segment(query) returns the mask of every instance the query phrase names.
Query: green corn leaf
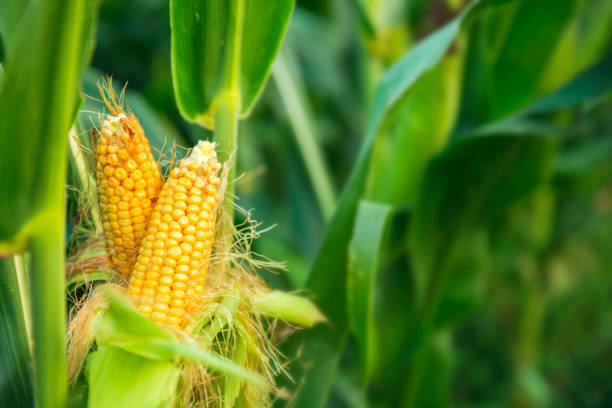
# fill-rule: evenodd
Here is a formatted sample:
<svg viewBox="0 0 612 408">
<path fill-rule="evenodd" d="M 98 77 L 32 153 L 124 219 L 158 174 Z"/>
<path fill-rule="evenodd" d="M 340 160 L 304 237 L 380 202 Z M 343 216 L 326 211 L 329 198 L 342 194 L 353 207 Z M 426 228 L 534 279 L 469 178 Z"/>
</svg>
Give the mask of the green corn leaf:
<svg viewBox="0 0 612 408">
<path fill-rule="evenodd" d="M 214 127 L 215 112 L 220 99 L 229 98 L 238 106 L 241 117 L 248 114 L 264 85 L 286 29 L 294 0 L 237 0 L 183 1 L 173 0 L 170 5 L 172 37 L 172 63 L 174 86 L 178 105 L 183 115 L 189 120 L 210 128 Z"/>
<path fill-rule="evenodd" d="M 376 333 L 374 303 L 375 285 L 388 224 L 392 211 L 389 205 L 382 204 L 361 200 L 355 222 L 355 227 L 349 248 L 347 286 L 348 313 L 350 321 L 350 327 L 356 338 L 360 348 L 362 375 L 364 384 L 370 376 L 375 363 L 376 355 Z"/>
<path fill-rule="evenodd" d="M 444 273 L 462 237 L 473 225 L 529 193 L 549 178 L 552 164 L 551 156 L 554 139 L 547 137 L 519 135 L 500 136 L 494 137 L 477 137 L 464 139 L 455 143 L 432 160 L 427 170 L 413 214 L 410 246 L 420 302 L 424 312 L 434 309 L 444 281 Z"/>
<path fill-rule="evenodd" d="M 104 408 L 116 406 L 123 406 L 135 408 L 159 408 L 172 406 L 176 393 L 176 387 L 180 372 L 176 364 L 171 361 L 159 361 L 146 358 L 115 347 L 100 346 L 97 351 L 91 354 L 87 363 L 89 388 L 88 403 L 88 408 Z"/>
<path fill-rule="evenodd" d="M 382 201 L 397 204 L 412 202 L 415 198 L 420 179 L 429 158 L 443 148 L 447 143 L 457 115 L 460 92 L 463 62 L 464 41 L 459 40 L 451 53 L 447 55 L 429 72 L 424 75 L 414 86 L 410 93 L 400 103 L 389 125 L 377 140 L 368 183 L 368 198 L 377 201 Z"/>
<path fill-rule="evenodd" d="M 0 258 L 0 333 L 0 355 L 2 355 L 2 364 L 0 364 L 0 400 L 4 405 L 17 408 L 26 408 L 34 405 L 33 388 L 33 381 L 30 349 L 27 336 L 17 270 L 14 257 Z"/>
<path fill-rule="evenodd" d="M 578 0 L 542 0 L 535 2 L 527 0 L 520 0 L 511 5 L 505 10 L 490 14 L 483 22 L 484 30 L 480 33 L 483 37 L 484 46 L 478 63 L 483 65 L 480 69 L 482 74 L 474 77 L 475 83 L 468 83 L 466 89 L 478 87 L 481 91 L 476 100 L 465 101 L 463 103 L 477 108 L 476 114 L 480 123 L 501 118 L 516 111 L 530 102 L 541 94 L 540 83 L 544 75 L 555 48 L 572 18 L 573 12 Z M 467 70 L 478 69 L 468 65 Z M 558 87 L 562 83 L 557 83 L 552 87 Z"/>
<path fill-rule="evenodd" d="M 434 68 L 451 45 L 462 28 L 490 6 L 508 2 L 507 1 L 473 1 L 471 6 L 458 17 L 419 43 L 386 72 L 377 88 L 365 138 L 354 168 L 348 180 L 314 262 L 306 287 L 324 315 L 328 318 L 330 325 L 322 325 L 293 336 L 287 344 L 288 354 L 295 355 L 300 354 L 299 361 L 294 362 L 290 368 L 297 384 L 287 386 L 296 389 L 291 404 L 297 407 L 321 407 L 326 400 L 336 372 L 338 360 L 348 332 L 348 317 L 346 313 L 346 288 L 347 248 L 351 235 L 358 202 L 363 193 L 375 139 L 389 112 L 393 110 L 422 75 Z"/>
<path fill-rule="evenodd" d="M 422 327 L 423 337 L 412 365 L 403 405 L 407 407 L 418 406 L 418 397 L 422 390 L 422 383 L 427 373 L 427 352 L 431 338 L 435 335 L 434 320 L 445 321 L 444 317 L 439 315 L 440 305 L 444 303 L 445 289 L 452 260 L 457 256 L 459 246 L 477 224 L 496 212 L 500 211 L 549 180 L 551 174 L 554 139 L 549 137 L 522 135 L 499 135 L 495 137 L 483 136 L 463 139 L 455 143 L 433 159 L 426 170 L 419 197 L 416 203 L 411 221 L 410 242 L 412 268 L 415 277 L 418 319 L 413 323 Z"/>
<path fill-rule="evenodd" d="M 67 389 L 64 332 L 65 327 L 64 238 L 65 219 L 64 202 L 64 184 L 66 179 L 68 131 L 74 118 L 75 108 L 79 105 L 78 84 L 87 55 L 91 49 L 92 26 L 96 9 L 96 0 L 68 0 L 63 2 L 33 2 L 28 5 L 14 29 L 6 50 L 4 65 L 5 71 L 0 90 L 0 160 L 0 208 L 6 216 L 0 223 L 1 252 L 17 252 L 28 248 L 31 252 L 31 299 L 36 406 L 43 407 L 64 407 L 67 402 Z"/>
<path fill-rule="evenodd" d="M 544 122 L 530 119 L 530 116 L 579 106 L 585 104 L 591 105 L 605 102 L 607 97 L 612 93 L 612 79 L 609 73 L 612 68 L 612 53 L 605 56 L 600 60 L 574 77 L 570 82 L 540 97 L 512 115 L 497 121 L 486 124 L 459 134 L 457 138 L 478 134 L 484 135 L 491 134 L 524 134 L 528 133 L 541 134 L 561 135 L 568 132 L 564 129 Z"/>
<path fill-rule="evenodd" d="M 575 106 L 582 103 L 596 101 L 604 98 L 612 92 L 612 62 L 612 52 L 583 71 L 579 73 L 566 84 L 544 95 L 519 113 L 521 115 L 548 112 Z"/>
<path fill-rule="evenodd" d="M 609 51 L 609 43 L 612 33 L 612 3 L 606 0 L 578 0 L 571 20 L 562 34 L 550 59 L 546 70 L 542 76 L 539 87 L 541 91 L 550 91 L 568 80 L 578 72 L 595 62 L 604 53 Z"/>
<path fill-rule="evenodd" d="M 7 48 L 19 24 L 21 18 L 24 14 L 30 2 L 29 0 L 8 0 L 0 3 L 0 40 L 4 43 L 4 47 Z"/>
</svg>

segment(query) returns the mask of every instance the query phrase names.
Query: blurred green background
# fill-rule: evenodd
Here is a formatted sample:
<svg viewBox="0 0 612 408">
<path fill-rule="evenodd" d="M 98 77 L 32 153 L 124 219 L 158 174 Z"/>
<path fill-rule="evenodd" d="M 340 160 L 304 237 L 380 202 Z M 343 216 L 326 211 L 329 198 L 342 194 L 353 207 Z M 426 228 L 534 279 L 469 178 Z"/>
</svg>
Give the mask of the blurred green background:
<svg viewBox="0 0 612 408">
<path fill-rule="evenodd" d="M 373 313 L 367 364 L 359 334 L 346 340 L 326 405 L 332 407 L 450 406 L 455 407 L 612 407 L 612 119 L 611 88 L 612 2 L 604 0 L 523 0 L 489 10 L 460 33 L 440 62 L 417 81 L 409 95 L 404 95 L 378 133 L 363 198 L 376 205 L 360 207 L 349 254 L 350 262 L 359 262 L 359 248 L 376 247 L 371 301 Z M 468 2 L 457 0 L 298 0 L 271 77 L 252 115 L 240 123 L 237 194 L 238 204 L 269 229 L 255 241 L 253 251 L 288 264 L 287 272 L 260 271 L 274 287 L 302 289 L 330 218 L 364 140 L 377 84 L 387 69 L 418 42 L 457 16 Z M 100 7 L 95 51 L 84 81 L 84 93 L 96 97 L 95 82 L 103 75 L 111 75 L 118 84 L 128 83 L 128 101 L 158 148 L 166 137 L 188 147 L 212 134 L 180 117 L 174 98 L 170 60 L 169 4 L 162 0 L 105 0 Z M 418 307 L 423 290 L 421 270 L 436 270 L 422 263 L 435 262 L 444 257 L 443 289 L 436 292 L 439 305 L 432 311 Z M 507 149 L 502 138 L 472 143 L 463 139 L 473 133 L 509 135 Z M 428 341 L 421 345 L 423 313 L 431 313 Z M 81 120 L 85 127 L 92 125 L 86 111 L 97 109 L 91 99 L 85 103 Z M 430 211 L 437 218 L 416 222 L 412 214 Z M 535 138 L 547 139 L 532 152 Z M 517 148 L 509 137 L 525 138 Z M 516 148 L 516 155 L 507 159 L 504 153 Z M 376 225 L 381 228 L 380 242 L 376 240 Z M 511 170 L 500 165 L 510 159 Z"/>
</svg>

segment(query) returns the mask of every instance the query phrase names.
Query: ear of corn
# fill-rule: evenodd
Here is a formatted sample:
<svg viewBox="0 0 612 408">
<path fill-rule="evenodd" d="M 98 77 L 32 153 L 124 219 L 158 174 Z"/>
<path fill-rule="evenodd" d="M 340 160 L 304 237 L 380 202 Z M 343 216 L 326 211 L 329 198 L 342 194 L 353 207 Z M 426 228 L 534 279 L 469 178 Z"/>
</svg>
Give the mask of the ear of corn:
<svg viewBox="0 0 612 408">
<path fill-rule="evenodd" d="M 134 115 L 126 116 L 118 105 L 109 106 L 115 115 L 109 115 L 98 133 L 96 152 L 96 178 L 106 242 L 112 264 L 126 277 L 129 273 L 150 218 L 154 204 L 161 188 L 161 174 L 157 163 L 153 158 L 149 144 L 139 123 Z"/>
<path fill-rule="evenodd" d="M 214 143 L 200 142 L 193 150 L 189 157 L 182 160 L 171 172 L 161 191 L 160 198 L 154 209 L 149 225 L 130 278 L 128 291 L 136 300 L 137 305 L 141 312 L 158 322 L 180 327 L 185 318 L 185 313 L 191 312 L 197 303 L 197 298 L 204 292 L 204 282 L 214 240 L 214 229 L 219 179 L 217 175 L 220 165 L 217 160 Z"/>
</svg>

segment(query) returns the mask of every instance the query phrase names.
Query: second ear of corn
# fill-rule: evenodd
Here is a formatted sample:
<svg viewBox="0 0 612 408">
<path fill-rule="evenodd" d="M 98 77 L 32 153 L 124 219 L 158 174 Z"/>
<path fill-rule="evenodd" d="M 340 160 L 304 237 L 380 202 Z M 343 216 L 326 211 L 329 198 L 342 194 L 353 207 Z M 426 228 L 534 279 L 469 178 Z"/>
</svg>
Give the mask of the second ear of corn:
<svg viewBox="0 0 612 408">
<path fill-rule="evenodd" d="M 182 160 L 171 172 L 162 189 L 159 200 L 155 206 L 129 281 L 128 293 L 134 297 L 140 311 L 158 322 L 179 327 L 185 320 L 185 314 L 192 311 L 204 290 L 204 282 L 214 240 L 215 213 L 217 202 L 217 191 L 220 181 L 217 175 L 220 168 L 216 156 L 214 143 L 200 141 L 188 157 Z"/>
<path fill-rule="evenodd" d="M 159 168 L 152 155 L 149 143 L 135 115 L 126 116 L 120 109 L 114 109 L 114 115 L 109 115 L 98 133 L 96 152 L 96 178 L 107 247 L 112 264 L 127 278 L 151 215 L 153 206 L 158 197 L 162 182 Z"/>
</svg>

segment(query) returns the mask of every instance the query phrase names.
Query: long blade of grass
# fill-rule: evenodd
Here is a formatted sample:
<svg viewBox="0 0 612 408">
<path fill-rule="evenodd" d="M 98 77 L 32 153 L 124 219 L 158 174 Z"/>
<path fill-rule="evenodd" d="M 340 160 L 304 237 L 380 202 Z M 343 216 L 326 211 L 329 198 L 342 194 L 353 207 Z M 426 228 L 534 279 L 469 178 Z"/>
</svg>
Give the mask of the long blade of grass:
<svg viewBox="0 0 612 408">
<path fill-rule="evenodd" d="M 329 171 L 323 158 L 322 152 L 316 137 L 312 116 L 307 100 L 307 96 L 304 90 L 302 78 L 289 48 L 285 47 L 279 54 L 273 67 L 273 77 L 287 113 L 299 148 L 308 173 L 323 216 L 327 220 L 331 219 L 336 203 L 335 194 Z"/>
</svg>

